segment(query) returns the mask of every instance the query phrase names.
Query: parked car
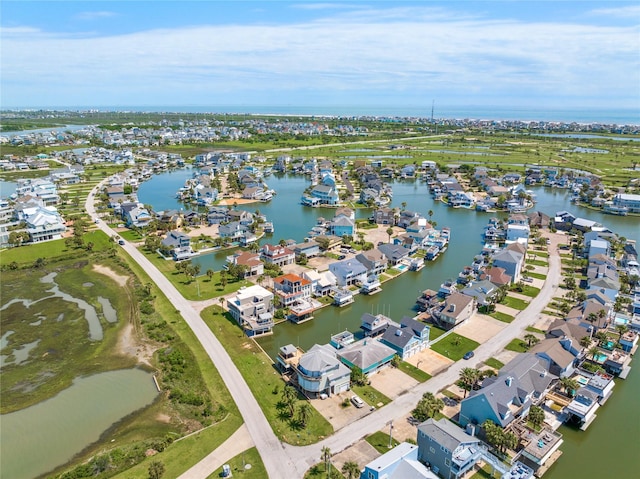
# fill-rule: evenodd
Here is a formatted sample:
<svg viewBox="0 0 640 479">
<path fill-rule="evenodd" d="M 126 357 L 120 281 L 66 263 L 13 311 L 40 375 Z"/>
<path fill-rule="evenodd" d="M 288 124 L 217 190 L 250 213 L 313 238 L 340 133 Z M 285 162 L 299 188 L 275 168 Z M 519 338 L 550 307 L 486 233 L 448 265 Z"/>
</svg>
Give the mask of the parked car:
<svg viewBox="0 0 640 479">
<path fill-rule="evenodd" d="M 118 242 L 119 245 L 124 245 L 125 243 L 126 242 L 122 239 L 119 239 Z"/>
<path fill-rule="evenodd" d="M 463 359 L 467 360 L 471 359 L 474 355 L 474 352 L 472 351 L 468 351 L 470 352 L 465 353 L 463 357 Z"/>
<path fill-rule="evenodd" d="M 364 405 L 364 401 L 356 395 L 355 395 L 351 397 L 351 401 L 354 406 L 358 408 L 362 408 Z"/>
</svg>

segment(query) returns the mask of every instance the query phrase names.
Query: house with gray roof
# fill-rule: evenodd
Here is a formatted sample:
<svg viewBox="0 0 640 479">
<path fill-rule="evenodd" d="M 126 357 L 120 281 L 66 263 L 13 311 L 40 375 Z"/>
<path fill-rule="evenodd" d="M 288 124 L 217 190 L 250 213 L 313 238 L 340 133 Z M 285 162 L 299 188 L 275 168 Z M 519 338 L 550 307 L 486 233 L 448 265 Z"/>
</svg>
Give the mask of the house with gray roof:
<svg viewBox="0 0 640 479">
<path fill-rule="evenodd" d="M 475 298 L 458 292 L 455 292 L 450 295 L 432 311 L 432 316 L 443 326 L 448 329 L 460 324 L 470 318 L 474 311 L 475 307 Z"/>
<path fill-rule="evenodd" d="M 190 243 L 190 238 L 187 234 L 173 230 L 168 232 L 165 238 L 161 242 L 162 249 L 170 252 L 174 259 L 177 261 L 190 257 L 193 253 Z"/>
<path fill-rule="evenodd" d="M 487 279 L 472 283 L 461 291 L 462 294 L 475 298 L 477 304 L 483 306 L 489 304 L 493 296 L 498 292 L 498 288 L 491 282 Z"/>
<path fill-rule="evenodd" d="M 364 265 L 367 270 L 368 274 L 373 274 L 378 275 L 385 271 L 387 267 L 387 261 L 385 256 L 377 247 L 368 251 L 364 251 L 356 255 L 355 259 Z"/>
<path fill-rule="evenodd" d="M 462 427 L 470 423 L 478 425 L 482 424 L 489 419 L 503 428 L 515 419 L 527 414 L 531 405 L 540 401 L 546 393 L 553 379 L 558 379 L 549 372 L 548 362 L 532 353 L 524 353 L 517 356 L 500 370 L 496 377 L 485 379 L 480 390 L 472 391 L 461 403 L 459 422 Z"/>
<path fill-rule="evenodd" d="M 323 345 L 315 344 L 312 348 L 302 355 L 295 369 L 298 385 L 306 394 L 312 397 L 316 397 L 322 394 L 333 395 L 350 390 L 350 378 L 351 372 L 349 368 L 342 364 L 336 355 L 336 350 L 329 345 Z"/>
<path fill-rule="evenodd" d="M 504 269 L 506 274 L 512 277 L 511 278 L 513 283 L 517 283 L 520 279 L 522 270 L 524 263 L 524 254 L 514 248 L 507 247 L 494 255 L 492 265 L 495 267 L 499 267 Z"/>
<path fill-rule="evenodd" d="M 333 263 L 329 265 L 329 269 L 335 276 L 337 280 L 337 284 L 340 286 L 349 286 L 359 282 L 364 282 L 367 278 L 367 268 L 361 263 L 354 259 L 348 259 L 343 261 Z"/>
<path fill-rule="evenodd" d="M 365 339 L 355 342 L 337 351 L 337 355 L 341 362 L 351 369 L 357 367 L 366 375 L 373 374 L 389 364 L 397 352 L 388 346 L 375 339 L 365 338 Z"/>
<path fill-rule="evenodd" d="M 412 318 L 406 316 L 401 319 L 400 326 L 390 325 L 382 335 L 380 339 L 383 343 L 394 349 L 401 359 L 405 360 L 420 351 L 428 347 L 430 332 L 429 326 Z"/>
<path fill-rule="evenodd" d="M 429 466 L 431 470 L 441 477 L 449 479 L 460 478 L 473 468 L 477 461 L 482 458 L 481 440 L 467 434 L 452 422 L 444 418 L 437 421 L 431 418 L 418 426 L 417 440 L 418 446 L 418 459 Z"/>
<path fill-rule="evenodd" d="M 384 255 L 390 265 L 395 265 L 399 263 L 408 257 L 410 253 L 409 249 L 403 246 L 394 244 L 383 243 L 378 246 L 378 250 Z"/>
</svg>

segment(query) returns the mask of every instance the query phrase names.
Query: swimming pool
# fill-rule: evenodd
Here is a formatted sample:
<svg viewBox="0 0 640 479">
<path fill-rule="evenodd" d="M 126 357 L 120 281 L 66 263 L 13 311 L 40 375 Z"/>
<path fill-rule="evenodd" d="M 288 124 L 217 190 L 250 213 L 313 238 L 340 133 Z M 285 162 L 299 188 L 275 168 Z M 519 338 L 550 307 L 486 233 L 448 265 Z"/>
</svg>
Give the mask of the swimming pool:
<svg viewBox="0 0 640 479">
<path fill-rule="evenodd" d="M 408 266 L 404 264 L 399 264 L 401 265 L 396 265 L 395 268 L 401 271 L 404 271 L 408 269 Z"/>
<path fill-rule="evenodd" d="M 580 375 L 579 375 L 575 377 L 575 379 L 581 386 L 585 386 L 588 384 L 589 380 L 587 377 Z"/>
<path fill-rule="evenodd" d="M 627 324 L 631 321 L 628 318 L 616 317 L 614 320 L 615 325 L 629 325 Z"/>
<path fill-rule="evenodd" d="M 594 361 L 599 362 L 597 363 L 602 363 L 607 359 L 607 355 L 603 353 L 596 353 L 594 357 Z"/>
</svg>

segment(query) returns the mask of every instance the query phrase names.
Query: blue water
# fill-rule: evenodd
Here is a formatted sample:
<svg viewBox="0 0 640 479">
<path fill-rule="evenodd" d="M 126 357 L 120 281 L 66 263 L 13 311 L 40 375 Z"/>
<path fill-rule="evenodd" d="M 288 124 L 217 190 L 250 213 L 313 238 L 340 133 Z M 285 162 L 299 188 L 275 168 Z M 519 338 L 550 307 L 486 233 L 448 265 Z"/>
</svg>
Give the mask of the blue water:
<svg viewBox="0 0 640 479">
<path fill-rule="evenodd" d="M 5 137 L 9 137 L 26 135 L 30 134 L 49 133 L 54 132 L 56 133 L 70 131 L 74 131 L 86 128 L 86 125 L 67 125 L 63 127 L 56 127 L 36 129 L 25 130 L 15 131 L 10 131 L 0 132 L 0 136 Z"/>
<path fill-rule="evenodd" d="M 136 105 L 101 106 L 73 106 L 49 107 L 49 109 L 70 110 L 84 110 L 95 109 L 101 111 L 160 112 L 225 113 L 257 114 L 344 116 L 416 117 L 431 118 L 432 102 L 428 104 L 415 106 L 400 105 L 394 106 L 330 105 L 315 106 L 311 105 L 207 105 L 203 106 L 183 105 L 140 106 Z M 481 105 L 439 105 L 436 100 L 433 117 L 437 119 L 479 119 L 536 121 L 551 121 L 589 123 L 608 123 L 640 125 L 640 113 L 637 109 L 611 108 L 556 108 Z"/>
</svg>

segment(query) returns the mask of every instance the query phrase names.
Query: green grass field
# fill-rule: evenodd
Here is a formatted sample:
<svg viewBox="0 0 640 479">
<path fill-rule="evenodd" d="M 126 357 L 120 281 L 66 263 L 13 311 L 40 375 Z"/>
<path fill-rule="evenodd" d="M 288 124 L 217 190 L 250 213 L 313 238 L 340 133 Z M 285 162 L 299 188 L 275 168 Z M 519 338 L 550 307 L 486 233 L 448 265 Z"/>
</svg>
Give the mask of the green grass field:
<svg viewBox="0 0 640 479">
<path fill-rule="evenodd" d="M 388 429 L 386 433 L 382 431 L 378 431 L 366 437 L 364 439 L 380 453 L 385 455 L 389 450 L 389 441 L 390 439 Z M 396 439 L 392 437 L 391 442 L 392 447 L 396 447 L 399 443 Z"/>
<path fill-rule="evenodd" d="M 518 298 L 514 298 L 507 295 L 503 301 L 500 303 L 511 308 L 519 310 L 523 310 L 527 307 L 529 303 L 528 302 Z"/>
<path fill-rule="evenodd" d="M 527 350 L 527 346 L 526 348 L 527 343 L 521 339 L 515 338 L 504 348 L 511 351 L 520 352 L 526 352 Z"/>
<path fill-rule="evenodd" d="M 369 385 L 361 386 L 356 385 L 352 385 L 351 390 L 359 396 L 368 404 L 371 406 L 379 407 L 379 404 L 385 405 L 390 403 L 391 399 L 386 396 L 376 389 Z"/>
<path fill-rule="evenodd" d="M 514 316 L 509 315 L 509 314 L 497 311 L 495 311 L 490 314 L 490 316 L 498 320 L 506 323 L 510 323 L 515 319 Z"/>
<path fill-rule="evenodd" d="M 532 278 L 543 280 L 546 280 L 546 275 L 544 274 L 537 273 L 531 272 L 527 272 L 526 275 Z"/>
<path fill-rule="evenodd" d="M 405 361 L 400 361 L 398 368 L 400 370 L 417 381 L 422 383 L 430 379 L 431 375 L 420 369 Z"/>
<path fill-rule="evenodd" d="M 460 360 L 467 351 L 472 351 L 479 346 L 479 343 L 456 333 L 451 333 L 451 334 L 431 346 L 431 349 L 455 361 Z"/>
<path fill-rule="evenodd" d="M 489 358 L 483 362 L 488 366 L 491 367 L 497 370 L 500 370 L 504 365 L 505 364 L 495 358 L 491 357 L 493 358 Z"/>
<path fill-rule="evenodd" d="M 267 477 L 267 472 L 259 454 L 256 448 L 254 447 L 236 456 L 227 462 L 232 470 L 233 477 L 238 477 L 244 479 L 262 479 Z M 219 479 L 222 475 L 222 466 L 212 474 L 208 476 L 208 479 Z M 245 465 L 250 465 L 251 467 L 247 469 Z"/>
</svg>

